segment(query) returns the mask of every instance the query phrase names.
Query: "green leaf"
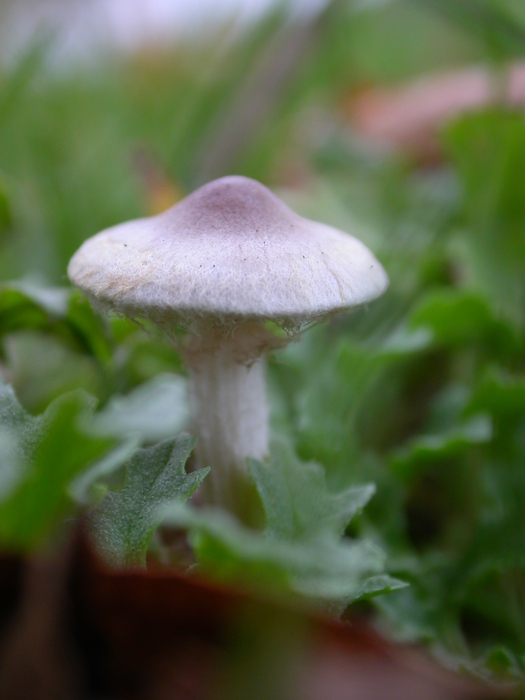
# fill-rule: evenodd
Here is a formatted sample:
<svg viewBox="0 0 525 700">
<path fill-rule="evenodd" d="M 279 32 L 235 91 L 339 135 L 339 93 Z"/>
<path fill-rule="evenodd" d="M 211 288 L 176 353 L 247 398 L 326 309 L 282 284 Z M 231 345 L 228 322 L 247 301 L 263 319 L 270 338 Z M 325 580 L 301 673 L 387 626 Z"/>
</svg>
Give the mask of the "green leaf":
<svg viewBox="0 0 525 700">
<path fill-rule="evenodd" d="M 304 338 L 298 346 L 293 347 L 283 355 L 297 372 L 298 378 L 289 392 L 293 398 L 290 411 L 298 438 L 298 451 L 301 457 L 321 462 L 326 467 L 329 484 L 341 488 L 367 479 L 368 475 L 361 467 L 363 460 L 363 443 L 365 439 L 381 444 L 386 439 L 399 434 L 405 427 L 397 421 L 406 420 L 402 408 L 406 403 L 404 379 L 410 367 L 422 357 L 431 344 L 431 333 L 424 329 L 409 330 L 402 322 L 378 338 L 359 343 L 344 336 L 336 342 L 320 330 L 318 337 Z"/>
<path fill-rule="evenodd" d="M 525 643 L 525 541 L 523 535 L 523 509 L 525 501 L 525 384 L 522 376 L 514 377 L 494 368 L 487 368 L 474 391 L 467 407 L 469 413 L 481 410 L 490 412 L 494 425 L 494 437 L 484 450 L 484 459 L 480 466 L 478 478 L 484 497 L 477 515 L 476 527 L 467 546 L 458 560 L 453 583 L 456 596 L 461 602 L 464 615 L 482 630 L 484 646 L 503 642 L 518 654 Z"/>
<path fill-rule="evenodd" d="M 19 403 L 12 388 L 0 380 L 0 425 L 12 429 L 17 429 L 20 433 L 21 449 L 31 452 L 34 447 L 34 444 L 40 437 L 44 420 L 43 416 L 37 417 L 30 416 Z"/>
<path fill-rule="evenodd" d="M 262 463 L 252 459 L 248 459 L 248 467 L 251 475 L 255 482 L 263 503 L 267 521 L 266 535 L 272 539 L 295 540 L 316 538 L 332 535 L 341 536 L 351 520 L 368 502 L 375 492 L 375 486 L 371 484 L 351 488 L 339 493 L 331 493 L 327 490 L 324 469 L 314 462 L 304 463 L 297 459 L 289 447 L 282 443 L 273 447 L 271 459 L 268 463 Z"/>
<path fill-rule="evenodd" d="M 174 440 L 167 440 L 148 448 L 137 450 L 128 464 L 126 481 L 122 490 L 107 495 L 95 510 L 92 517 L 93 535 L 100 549 L 111 563 L 116 566 L 145 566 L 148 543 L 161 522 L 158 515 L 159 509 L 169 503 L 184 503 L 197 489 L 210 470 L 206 468 L 189 474 L 185 473 L 185 464 L 193 449 L 196 440 L 183 433 Z"/>
<path fill-rule="evenodd" d="M 246 528 L 223 511 L 209 508 L 196 509 L 178 505 L 166 508 L 162 513 L 164 524 L 189 529 L 190 539 L 201 569 L 214 578 L 225 581 L 240 582 L 279 594 L 292 594 L 303 597 L 311 603 L 339 613 L 352 601 L 373 594 L 386 593 L 406 585 L 383 574 L 385 554 L 369 542 L 338 541 L 331 539 L 299 540 L 293 541 L 275 539 Z"/>
<path fill-rule="evenodd" d="M 0 503 L 7 498 L 22 478 L 23 472 L 16 437 L 13 431 L 6 427 L 0 425 Z"/>
<path fill-rule="evenodd" d="M 391 459 L 391 465 L 397 475 L 409 481 L 417 471 L 432 462 L 444 461 L 451 457 L 462 453 L 473 446 L 488 442 L 492 439 L 493 431 L 491 418 L 487 415 L 477 415 L 465 421 L 461 424 L 442 433 L 422 435 L 415 438 L 405 446 L 394 453 Z"/>
<path fill-rule="evenodd" d="M 301 464 L 285 444 L 275 448 L 271 461 L 263 464 L 254 460 L 249 461 L 250 472 L 256 483 L 267 518 L 267 528 L 262 532 L 248 529 L 228 514 L 213 508 L 194 509 L 183 505 L 171 505 L 162 511 L 163 521 L 168 525 L 187 528 L 190 532 L 190 540 L 201 568 L 213 577 L 228 581 L 240 581 L 278 593 L 293 594 L 335 613 L 340 613 L 351 601 L 397 589 L 406 585 L 384 574 L 385 554 L 371 542 L 340 537 L 346 526 L 372 496 L 375 487 L 369 485 L 350 489 L 338 494 L 327 492 L 322 468 L 315 464 Z"/>
<path fill-rule="evenodd" d="M 410 314 L 410 323 L 413 328 L 425 328 L 431 332 L 433 343 L 442 346 L 463 346 L 477 342 L 483 342 L 493 348 L 501 355 L 508 355 L 512 349 L 516 355 L 523 351 L 514 328 L 497 316 L 489 301 L 480 294 L 473 291 L 453 289 L 449 288 L 431 292 L 420 301 Z"/>
<path fill-rule="evenodd" d="M 105 481 L 129 461 L 135 452 L 140 446 L 140 439 L 134 437 L 129 439 L 106 455 L 80 474 L 70 485 L 69 492 L 76 503 L 83 505 L 88 505 L 101 496 L 101 490 L 104 496 L 107 490 Z"/>
<path fill-rule="evenodd" d="M 104 408 L 95 417 L 93 425 L 98 434 L 117 435 L 127 439 L 130 435 L 138 436 L 144 441 L 155 442 L 165 439 L 178 433 L 186 427 L 190 418 L 186 381 L 181 375 L 161 374 L 142 384 L 124 396 L 113 396 Z"/>
<path fill-rule="evenodd" d="M 474 669 L 488 680 L 495 677 L 502 681 L 523 681 L 525 676 L 525 670 L 513 653 L 503 645 L 498 645 L 489 649 L 484 658 L 479 660 L 474 666 Z M 486 668 L 490 671 L 490 675 L 483 672 Z"/>
<path fill-rule="evenodd" d="M 16 443 L 14 460 L 20 465 L 20 471 L 0 505 L 0 544 L 6 548 L 27 549 L 35 547 L 46 539 L 71 505 L 67 490 L 71 481 L 91 463 L 100 458 L 112 445 L 112 441 L 87 435 L 82 426 L 88 421 L 94 407 L 94 399 L 83 392 L 77 391 L 63 396 L 53 402 L 42 416 L 32 417 L 19 405 L 11 388 L 0 382 L 0 426 L 9 432 L 11 441 Z M 4 465 L 2 469 L 4 478 L 6 473 Z"/>
<path fill-rule="evenodd" d="M 111 355 L 103 323 L 92 311 L 88 302 L 72 289 L 43 287 L 29 282 L 13 282 L 0 285 L 0 336 L 22 330 L 37 330 L 52 333 L 71 344 L 75 349 L 95 357 L 101 362 L 107 361 Z"/>
<path fill-rule="evenodd" d="M 365 600 L 406 588 L 409 584 L 386 574 L 381 574 L 376 576 L 372 576 L 366 579 L 360 589 L 355 594 L 355 600 Z"/>
<path fill-rule="evenodd" d="M 505 422 L 508 428 L 510 419 L 516 419 L 525 414 L 525 378 L 521 376 L 515 377 L 506 374 L 496 367 L 487 366 L 469 400 L 466 410 L 469 414 L 480 412 L 488 412 L 501 422 Z"/>
</svg>

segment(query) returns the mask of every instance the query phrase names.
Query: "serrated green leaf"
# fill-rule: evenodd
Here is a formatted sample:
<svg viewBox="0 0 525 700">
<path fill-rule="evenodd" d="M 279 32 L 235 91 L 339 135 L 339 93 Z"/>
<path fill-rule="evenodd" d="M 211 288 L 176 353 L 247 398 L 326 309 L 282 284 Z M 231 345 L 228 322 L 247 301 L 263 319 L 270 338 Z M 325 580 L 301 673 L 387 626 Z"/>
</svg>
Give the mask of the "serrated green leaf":
<svg viewBox="0 0 525 700">
<path fill-rule="evenodd" d="M 32 548 L 44 540 L 70 506 L 67 490 L 69 483 L 92 462 L 101 457 L 112 445 L 112 440 L 88 436 L 82 428 L 95 407 L 93 398 L 79 391 L 65 395 L 52 403 L 43 415 L 35 417 L 31 416 L 19 405 L 11 388 L 0 382 L 0 425 L 11 432 L 16 441 L 16 458 L 20 466 L 20 473 L 5 499 L 0 504 L 0 542 L 4 547 L 20 549 Z"/>
<path fill-rule="evenodd" d="M 8 428 L 15 429 L 20 431 L 21 445 L 21 449 L 31 450 L 35 441 L 39 439 L 44 420 L 43 416 L 38 417 L 34 417 L 28 414 L 19 403 L 12 387 L 0 380 L 0 425 Z"/>
<path fill-rule="evenodd" d="M 281 443 L 273 447 L 271 460 L 267 463 L 262 463 L 252 459 L 247 460 L 249 471 L 255 482 L 262 500 L 267 520 L 266 535 L 272 539 L 293 540 L 319 538 L 328 535 L 341 536 L 351 520 L 368 502 L 375 492 L 375 486 L 371 484 L 351 488 L 339 493 L 330 493 L 326 486 L 324 469 L 316 463 L 303 463 L 297 459 L 289 447 Z"/>
<path fill-rule="evenodd" d="M 356 542 L 333 539 L 279 540 L 246 528 L 224 512 L 210 508 L 197 510 L 186 506 L 177 505 L 166 508 L 162 512 L 164 524 L 189 529 L 191 542 L 198 559 L 200 567 L 209 575 L 222 580 L 242 582 L 278 593 L 292 593 L 308 600 L 315 605 L 320 605 L 340 613 L 345 606 L 371 589 L 377 594 L 402 587 L 406 584 L 388 577 L 378 579 L 384 567 L 384 554 L 369 542 Z"/>
<path fill-rule="evenodd" d="M 200 566 L 209 574 L 220 579 L 241 581 L 280 593 L 292 593 L 332 611 L 341 612 L 348 603 L 357 598 L 389 591 L 406 585 L 384 575 L 384 553 L 371 542 L 341 537 L 350 520 L 363 508 L 374 493 L 373 485 L 352 488 L 339 493 L 330 493 L 326 486 L 323 469 L 315 463 L 302 464 L 284 442 L 274 447 L 271 460 L 265 463 L 249 459 L 249 469 L 259 491 L 267 519 L 267 528 L 262 532 L 248 529 L 228 514 L 213 508 L 195 509 L 180 505 L 170 506 L 162 510 L 163 521 L 170 525 L 189 529 L 191 542 Z"/>
<path fill-rule="evenodd" d="M 189 474 L 185 473 L 185 464 L 194 447 L 195 439 L 183 433 L 174 440 L 166 440 L 151 447 L 137 450 L 128 464 L 126 481 L 122 490 L 107 495 L 95 510 L 92 517 L 92 529 L 95 540 L 109 562 L 116 566 L 145 566 L 147 548 L 152 536 L 160 523 L 159 509 L 169 503 L 184 503 L 197 489 L 210 470 L 206 468 Z"/>
</svg>

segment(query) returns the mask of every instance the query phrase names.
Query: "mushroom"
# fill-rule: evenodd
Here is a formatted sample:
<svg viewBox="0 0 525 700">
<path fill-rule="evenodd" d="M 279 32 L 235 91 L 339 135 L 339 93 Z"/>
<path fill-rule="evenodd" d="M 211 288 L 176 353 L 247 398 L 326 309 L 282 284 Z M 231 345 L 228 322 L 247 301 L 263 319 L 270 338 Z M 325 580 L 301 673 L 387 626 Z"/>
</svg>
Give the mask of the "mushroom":
<svg viewBox="0 0 525 700">
<path fill-rule="evenodd" d="M 149 319 L 173 337 L 181 325 L 190 333 L 182 350 L 188 366 L 197 433 L 196 460 L 199 466 L 212 465 L 211 474 L 203 484 L 205 501 L 221 505 L 248 522 L 255 503 L 247 469 L 247 457 L 263 460 L 268 454 L 268 409 L 265 390 L 265 357 L 268 352 L 289 342 L 306 324 L 373 300 L 384 291 L 389 281 L 384 270 L 366 246 L 353 237 L 334 228 L 298 216 L 267 188 L 248 177 L 230 176 L 208 183 L 162 214 L 117 225 L 87 240 L 72 258 L 68 270 L 69 279 L 87 295 L 96 309 L 115 312 L 133 319 Z M 276 326 L 287 332 L 276 333 Z"/>
</svg>

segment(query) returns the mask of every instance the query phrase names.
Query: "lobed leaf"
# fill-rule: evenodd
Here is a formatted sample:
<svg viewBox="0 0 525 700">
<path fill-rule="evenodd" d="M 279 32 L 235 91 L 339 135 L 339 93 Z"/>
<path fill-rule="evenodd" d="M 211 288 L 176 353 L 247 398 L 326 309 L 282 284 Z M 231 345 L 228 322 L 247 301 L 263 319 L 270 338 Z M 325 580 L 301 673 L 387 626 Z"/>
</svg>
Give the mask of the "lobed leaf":
<svg viewBox="0 0 525 700">
<path fill-rule="evenodd" d="M 148 543 L 162 520 L 158 511 L 167 504 L 183 503 L 192 496 L 210 470 L 206 468 L 186 475 L 185 465 L 194 447 L 195 439 L 184 433 L 173 440 L 165 440 L 151 447 L 137 450 L 129 460 L 125 485 L 120 491 L 107 494 L 92 514 L 92 530 L 95 541 L 110 563 L 116 566 L 145 566 Z"/>
<path fill-rule="evenodd" d="M 175 505 L 162 510 L 162 517 L 164 524 L 189 530 L 191 542 L 201 569 L 211 576 L 220 580 L 240 582 L 279 594 L 287 593 L 302 597 L 311 603 L 340 613 L 351 602 L 360 598 L 392 591 L 404 587 L 405 583 L 382 574 L 384 566 L 384 554 L 370 542 L 352 542 L 348 540 L 319 539 L 297 540 L 276 539 L 246 528 L 224 512 L 212 508 L 196 510 L 187 506 Z"/>
<path fill-rule="evenodd" d="M 3 492 L 0 496 L 0 544 L 6 548 L 30 549 L 44 542 L 71 505 L 68 490 L 69 483 L 89 465 L 101 457 L 113 445 L 112 440 L 94 437 L 87 434 L 82 427 L 93 410 L 94 404 L 92 397 L 80 391 L 67 394 L 54 401 L 41 416 L 34 417 L 27 414 L 17 401 L 12 389 L 0 382 L 0 425 L 4 431 L 3 450 L 10 449 L 11 461 L 2 462 L 0 466 L 0 481 L 4 483 Z M 14 465 L 18 467 L 18 473 L 13 473 Z M 9 435 L 9 444 L 5 440 L 5 434 Z"/>
<path fill-rule="evenodd" d="M 366 540 L 355 541 L 341 537 L 350 520 L 363 508 L 374 492 L 373 484 L 349 489 L 339 493 L 330 493 L 326 488 L 323 469 L 318 465 L 301 463 L 286 444 L 280 444 L 274 449 L 271 460 L 267 464 L 249 459 L 249 469 L 261 497 L 267 520 L 267 528 L 262 532 L 248 529 L 229 515 L 217 509 L 205 508 L 197 510 L 180 504 L 168 506 L 160 512 L 164 524 L 189 529 L 191 543 L 200 567 L 210 575 L 228 581 L 240 581 L 279 593 L 293 594 L 339 614 L 351 601 L 405 587 L 403 583 L 384 574 L 385 555 L 378 547 Z"/>
<path fill-rule="evenodd" d="M 263 504 L 267 520 L 266 536 L 273 539 L 292 540 L 315 539 L 330 535 L 342 536 L 346 527 L 354 517 L 368 502 L 375 492 L 375 486 L 371 484 L 350 488 L 338 493 L 330 493 L 326 487 L 324 470 L 319 464 L 302 462 L 296 458 L 289 446 L 283 443 L 273 446 L 271 460 L 265 464 L 252 459 L 247 460 L 249 471 L 256 485 Z"/>
</svg>

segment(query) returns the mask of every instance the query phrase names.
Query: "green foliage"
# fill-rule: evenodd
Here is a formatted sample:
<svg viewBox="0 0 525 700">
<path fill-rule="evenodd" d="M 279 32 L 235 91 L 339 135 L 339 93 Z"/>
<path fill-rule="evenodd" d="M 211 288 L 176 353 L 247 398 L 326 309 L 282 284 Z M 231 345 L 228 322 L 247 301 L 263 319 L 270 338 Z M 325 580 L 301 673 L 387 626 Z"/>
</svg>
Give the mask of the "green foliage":
<svg viewBox="0 0 525 700">
<path fill-rule="evenodd" d="M 159 374 L 149 381 L 145 382 L 124 396 L 114 394 L 102 410 L 94 417 L 93 428 L 98 434 L 118 436 L 124 439 L 133 436 L 139 436 L 142 441 L 153 443 L 177 434 L 186 427 L 190 420 L 186 381 L 179 375 Z"/>
<path fill-rule="evenodd" d="M 413 310 L 410 319 L 411 325 L 416 328 L 423 327 L 431 331 L 436 344 L 446 347 L 459 347 L 474 343 L 486 350 L 487 354 L 504 358 L 520 355 L 523 351 L 523 342 L 516 329 L 501 319 L 483 295 L 470 290 L 448 288 L 432 292 L 425 296 Z"/>
<path fill-rule="evenodd" d="M 170 503 L 184 503 L 197 489 L 208 472 L 209 468 L 186 474 L 185 464 L 193 449 L 195 440 L 187 435 L 183 434 L 174 440 L 166 440 L 152 447 L 138 450 L 133 455 L 127 467 L 126 482 L 120 491 L 107 494 L 92 515 L 92 528 L 94 537 L 101 550 L 114 566 L 144 566 L 146 561 L 146 553 L 149 542 L 161 521 L 157 511 L 164 505 Z"/>
<path fill-rule="evenodd" d="M 34 330 L 56 334 L 61 340 L 65 340 L 76 350 L 97 358 L 101 362 L 106 362 L 111 354 L 102 321 L 91 310 L 87 301 L 81 298 L 79 294 L 67 288 L 49 288 L 27 282 L 12 282 L 0 286 L 0 337 L 22 330 Z"/>
<path fill-rule="evenodd" d="M 525 217 L 525 185 L 521 176 L 523 159 L 525 155 L 525 117 L 521 114 L 502 111 L 491 111 L 462 118 L 447 131 L 446 140 L 464 190 L 464 203 L 461 214 L 465 228 L 460 240 L 465 248 L 465 261 L 474 284 L 490 296 L 495 307 L 523 325 L 525 316 L 525 241 L 522 234 Z"/>
<path fill-rule="evenodd" d="M 93 399 L 80 392 L 65 395 L 51 404 L 43 415 L 36 417 L 28 415 L 18 402 L 11 388 L 2 383 L 0 389 L 1 452 L 6 459 L 0 462 L 0 543 L 4 548 L 31 549 L 45 542 L 54 527 L 72 506 L 67 492 L 69 483 L 110 448 L 112 441 L 87 435 L 81 427 L 81 422 L 86 421 L 93 411 Z"/>
<path fill-rule="evenodd" d="M 492 58 L 501 60 L 516 55 L 521 56 L 525 55 L 525 15 L 511 12 L 512 4 L 496 0 L 420 0 L 425 4 L 439 13 L 456 23 L 484 43 Z"/>
<path fill-rule="evenodd" d="M 275 448 L 272 460 L 267 465 L 252 459 L 248 461 L 249 470 L 257 486 L 264 508 L 267 520 L 266 534 L 268 538 L 290 540 L 313 539 L 326 536 L 341 537 L 349 523 L 368 502 L 376 490 L 372 484 L 349 489 L 336 493 L 330 493 L 326 488 L 324 471 L 320 465 L 313 463 L 303 463 L 295 458 L 292 452 L 283 445 L 279 449 Z"/>
<path fill-rule="evenodd" d="M 333 612 L 342 612 L 348 603 L 402 588 L 405 584 L 384 574 L 384 554 L 369 541 L 340 538 L 347 526 L 373 495 L 374 489 L 371 485 L 352 488 L 336 494 L 330 493 L 325 486 L 323 469 L 317 464 L 300 462 L 286 446 L 275 447 L 271 460 L 265 464 L 249 459 L 249 470 L 260 494 L 267 520 L 266 529 L 262 532 L 247 529 L 227 514 L 213 509 L 194 509 L 187 506 L 170 506 L 162 511 L 165 524 L 189 529 L 191 542 L 202 570 L 214 577 L 228 581 L 239 581 L 279 593 L 294 593 Z"/>
<path fill-rule="evenodd" d="M 525 608 L 524 591 L 525 431 L 525 117 L 503 105 L 457 118 L 443 130 L 444 161 L 426 169 L 362 143 L 346 122 L 353 87 L 389 82 L 474 62 L 496 63 L 494 89 L 505 92 L 508 69 L 505 58 L 523 54 L 524 9 L 513 0 L 430 0 L 399 3 L 330 3 L 281 91 L 265 93 L 265 114 L 234 153 L 216 134 L 244 132 L 253 103 L 242 101 L 264 61 L 271 61 L 280 38 L 294 35 L 280 10 L 233 42 L 225 29 L 201 42 L 192 40 L 163 53 L 141 53 L 53 73 L 47 53 L 54 38 L 42 40 L 0 74 L 0 280 L 17 279 L 0 287 L 0 374 L 12 383 L 24 409 L 3 384 L 0 393 L 0 546 L 23 551 L 41 546 L 61 528 L 65 515 L 76 515 L 96 500 L 95 529 L 105 553 L 117 563 L 141 565 L 158 519 L 187 529 L 201 570 L 226 581 L 244 581 L 318 601 L 338 612 L 351 600 L 361 599 L 383 627 L 403 639 L 428 644 L 477 674 L 515 681 L 525 675 Z M 264 532 L 249 530 L 223 514 L 182 504 L 205 475 L 183 470 L 192 443 L 187 437 L 136 450 L 186 429 L 189 410 L 181 361 L 174 348 L 122 319 L 99 320 L 79 294 L 62 288 L 68 259 L 86 237 L 114 223 L 151 212 L 156 197 L 135 153 L 147 153 L 156 176 L 175 194 L 198 183 L 211 153 L 227 153 L 216 174 L 239 172 L 287 186 L 285 195 L 297 211 L 354 233 L 373 249 L 387 269 L 392 284 L 384 297 L 370 306 L 316 328 L 272 358 L 269 374 L 273 429 L 291 440 L 289 449 L 275 451 L 270 464 L 249 463 L 268 519 Z M 92 402 L 77 388 L 87 388 L 102 404 L 95 414 Z M 389 596 L 372 596 L 398 586 L 397 579 L 411 584 Z M 129 476 L 122 490 L 116 490 L 126 462 Z M 167 559 L 177 557 L 154 543 Z"/>
<path fill-rule="evenodd" d="M 425 435 L 420 435 L 394 454 L 392 458 L 392 468 L 398 477 L 405 479 L 413 478 L 418 469 L 423 465 L 423 468 L 427 467 L 433 460 L 438 463 L 445 461 L 467 450 L 474 445 L 489 442 L 492 437 L 492 424 L 488 416 L 482 415 L 471 419 L 446 431 Z"/>
</svg>

